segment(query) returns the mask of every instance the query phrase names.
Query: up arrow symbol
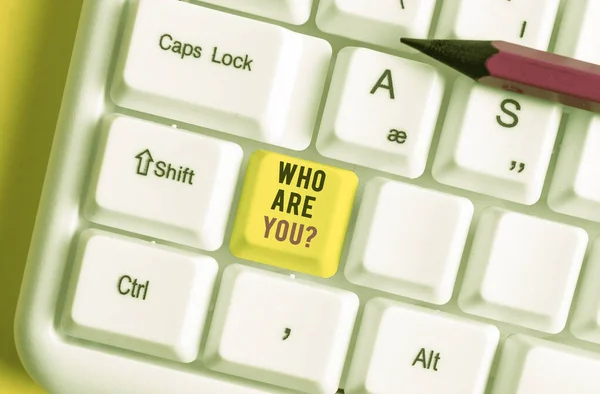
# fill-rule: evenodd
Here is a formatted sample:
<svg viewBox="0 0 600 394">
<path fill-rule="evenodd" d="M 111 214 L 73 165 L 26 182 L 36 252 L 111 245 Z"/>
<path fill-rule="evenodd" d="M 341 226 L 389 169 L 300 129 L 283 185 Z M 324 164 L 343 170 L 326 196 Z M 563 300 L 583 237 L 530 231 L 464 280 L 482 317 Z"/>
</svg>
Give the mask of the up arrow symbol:
<svg viewBox="0 0 600 394">
<path fill-rule="evenodd" d="M 135 158 L 138 159 L 137 171 L 137 174 L 144 176 L 148 176 L 147 175 L 149 169 L 150 163 L 154 162 L 154 160 L 149 150 L 147 149 L 135 156 Z"/>
</svg>

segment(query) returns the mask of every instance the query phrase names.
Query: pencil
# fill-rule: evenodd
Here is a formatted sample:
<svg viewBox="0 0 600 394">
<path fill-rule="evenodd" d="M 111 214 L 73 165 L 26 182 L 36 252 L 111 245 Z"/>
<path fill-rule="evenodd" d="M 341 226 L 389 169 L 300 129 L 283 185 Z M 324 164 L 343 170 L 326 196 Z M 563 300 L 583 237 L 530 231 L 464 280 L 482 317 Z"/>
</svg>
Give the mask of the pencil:
<svg viewBox="0 0 600 394">
<path fill-rule="evenodd" d="M 402 38 L 401 42 L 485 85 L 497 87 L 513 92 L 543 99 L 594 112 L 600 112 L 600 66 L 570 58 L 502 41 L 440 40 L 429 40 Z"/>
</svg>

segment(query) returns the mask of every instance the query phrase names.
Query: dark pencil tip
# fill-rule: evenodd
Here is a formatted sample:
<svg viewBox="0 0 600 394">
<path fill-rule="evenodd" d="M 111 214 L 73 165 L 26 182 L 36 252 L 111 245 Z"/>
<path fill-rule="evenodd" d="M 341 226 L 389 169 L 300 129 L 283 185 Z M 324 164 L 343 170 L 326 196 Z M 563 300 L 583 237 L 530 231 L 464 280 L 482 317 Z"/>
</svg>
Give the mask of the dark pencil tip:
<svg viewBox="0 0 600 394">
<path fill-rule="evenodd" d="M 430 41 L 425 39 L 403 38 L 405 37 L 399 39 L 404 44 L 420 51 L 421 51 L 428 47 L 428 45 Z"/>
<path fill-rule="evenodd" d="M 402 43 L 474 79 L 478 79 L 489 74 L 486 65 L 487 59 L 499 51 L 493 46 L 491 41 L 484 41 L 445 39 L 431 39 L 399 38 Z"/>
</svg>

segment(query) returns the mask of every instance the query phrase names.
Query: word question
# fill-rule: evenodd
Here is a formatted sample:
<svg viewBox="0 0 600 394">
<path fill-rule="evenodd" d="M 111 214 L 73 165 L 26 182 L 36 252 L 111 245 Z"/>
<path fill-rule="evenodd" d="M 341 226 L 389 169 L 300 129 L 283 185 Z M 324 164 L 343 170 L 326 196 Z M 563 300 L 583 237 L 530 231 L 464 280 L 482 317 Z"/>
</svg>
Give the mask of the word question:
<svg viewBox="0 0 600 394">
<path fill-rule="evenodd" d="M 286 220 L 279 220 L 276 218 L 269 218 L 268 216 L 264 216 L 265 224 L 265 231 L 264 238 L 269 238 L 271 231 L 277 221 L 277 226 L 275 226 L 274 237 L 278 242 L 283 242 L 287 240 L 293 245 L 297 245 L 301 243 L 305 228 L 304 224 L 299 224 L 295 222 L 290 223 Z M 305 247 L 310 247 L 310 243 L 319 231 L 313 226 L 306 227 L 306 232 L 311 234 L 306 239 Z"/>
<path fill-rule="evenodd" d="M 276 191 L 270 210 L 311 219 L 313 206 L 317 199 L 316 195 L 324 189 L 326 181 L 326 173 L 322 170 L 317 170 L 306 166 L 280 161 L 278 183 L 296 188 L 297 192 L 280 188 Z M 303 241 L 305 247 L 309 248 L 313 239 L 318 235 L 318 229 L 314 226 L 307 226 L 297 222 L 264 215 L 265 230 L 264 238 L 273 238 L 280 242 L 288 242 L 293 245 L 300 245 Z"/>
</svg>

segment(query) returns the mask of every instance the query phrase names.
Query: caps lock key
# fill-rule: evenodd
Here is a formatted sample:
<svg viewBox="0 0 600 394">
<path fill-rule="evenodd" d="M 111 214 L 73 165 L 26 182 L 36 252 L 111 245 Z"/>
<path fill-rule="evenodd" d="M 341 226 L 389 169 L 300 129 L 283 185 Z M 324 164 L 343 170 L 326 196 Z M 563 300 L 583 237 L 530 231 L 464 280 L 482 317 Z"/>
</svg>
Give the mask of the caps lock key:
<svg viewBox="0 0 600 394">
<path fill-rule="evenodd" d="M 169 0 L 133 0 L 126 27 L 131 32 L 123 42 L 111 91 L 111 98 L 120 106 L 296 150 L 306 149 L 310 142 L 331 56 L 331 46 L 324 40 L 296 33 L 281 27 L 205 8 L 199 5 Z"/>
</svg>

